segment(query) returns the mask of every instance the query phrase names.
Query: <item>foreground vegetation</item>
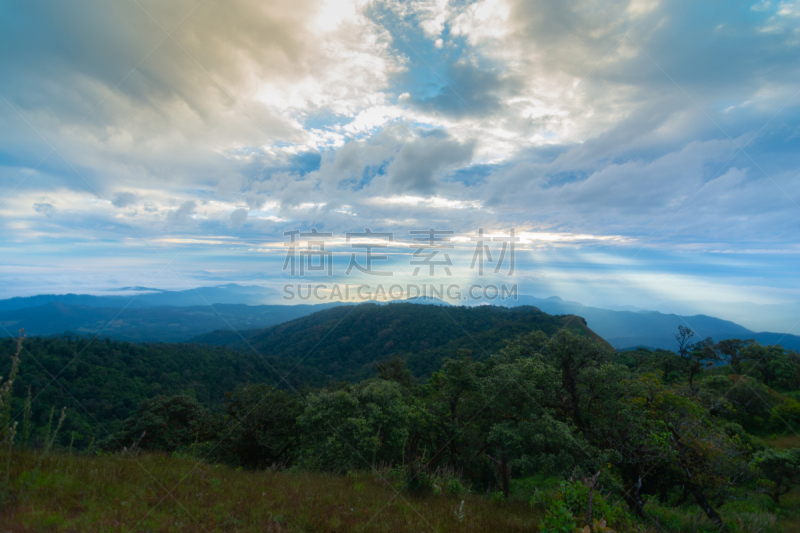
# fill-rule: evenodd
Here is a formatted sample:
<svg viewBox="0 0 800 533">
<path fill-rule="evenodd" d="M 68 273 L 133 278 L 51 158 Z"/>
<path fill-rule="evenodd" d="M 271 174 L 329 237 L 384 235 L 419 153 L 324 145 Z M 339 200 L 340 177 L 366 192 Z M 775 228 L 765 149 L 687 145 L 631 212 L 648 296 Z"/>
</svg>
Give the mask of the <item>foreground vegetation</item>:
<svg viewBox="0 0 800 533">
<path fill-rule="evenodd" d="M 54 527 L 79 530 L 89 523 L 125 524 L 128 530 L 140 527 L 121 505 L 151 509 L 153 523 L 141 530 L 245 530 L 248 526 L 297 531 L 388 530 L 553 531 L 615 531 L 762 532 L 791 531 L 799 520 L 794 486 L 800 483 L 800 449 L 790 437 L 800 422 L 800 355 L 743 340 L 695 340 L 690 329 L 679 328 L 677 353 L 642 349 L 619 354 L 581 330 L 534 331 L 509 340 L 501 350 L 479 357 L 461 348 L 425 381 L 415 379 L 400 356 L 376 365 L 377 377 L 302 391 L 283 382 L 242 384 L 226 397 L 222 409 L 209 408 L 190 395 L 160 395 L 141 401 L 136 412 L 107 436 L 81 448 L 83 457 L 73 456 L 74 432 L 67 446 L 56 444 L 67 411 L 51 409 L 47 424 L 31 433 L 30 401 L 24 402 L 20 440 L 9 402 L 14 387 L 5 385 L 0 394 L 5 471 L 3 520 L 23 527 L 55 512 Z M 260 486 L 267 505 L 260 507 L 252 486 Z M 388 500 L 395 506 L 384 519 L 380 506 Z M 12 358 L 11 380 L 20 360 Z"/>
<path fill-rule="evenodd" d="M 334 532 L 350 531 L 381 532 L 413 531 L 464 532 L 537 532 L 548 514 L 541 505 L 530 505 L 529 495 L 538 501 L 558 493 L 558 486 L 538 478 L 515 482 L 512 497 L 507 500 L 462 492 L 454 494 L 445 487 L 441 493 L 422 495 L 399 491 L 402 481 L 389 470 L 333 475 L 304 471 L 244 470 L 203 462 L 187 456 L 146 453 L 135 456 L 124 454 L 104 454 L 100 456 L 77 456 L 64 453 L 50 454 L 37 468 L 39 454 L 15 451 L 11 465 L 11 481 L 0 511 L 0 530 L 19 532 L 61 531 L 66 532 L 129 532 L 286 532 L 293 531 Z M 792 494 L 783 498 L 781 508 L 772 505 L 766 496 L 753 495 L 753 500 L 721 510 L 732 530 L 745 533 L 795 532 L 800 524 L 800 495 Z M 691 509 L 667 509 L 650 500 L 646 506 L 653 515 L 652 522 L 624 521 L 613 524 L 617 531 L 688 533 L 718 531 L 711 522 Z"/>
<path fill-rule="evenodd" d="M 0 514 L 0 527 L 4 531 L 182 531 L 235 531 L 239 532 L 290 531 L 428 531 L 451 532 L 482 531 L 535 532 L 541 514 L 521 501 L 498 503 L 473 495 L 421 497 L 397 493 L 389 480 L 376 474 L 337 476 L 306 472 L 244 471 L 197 462 L 192 459 L 155 454 L 126 457 L 107 455 L 100 457 L 50 456 L 42 464 L 39 473 L 34 473 L 38 459 L 30 453 L 15 453 L 12 473 L 14 498 Z"/>
</svg>

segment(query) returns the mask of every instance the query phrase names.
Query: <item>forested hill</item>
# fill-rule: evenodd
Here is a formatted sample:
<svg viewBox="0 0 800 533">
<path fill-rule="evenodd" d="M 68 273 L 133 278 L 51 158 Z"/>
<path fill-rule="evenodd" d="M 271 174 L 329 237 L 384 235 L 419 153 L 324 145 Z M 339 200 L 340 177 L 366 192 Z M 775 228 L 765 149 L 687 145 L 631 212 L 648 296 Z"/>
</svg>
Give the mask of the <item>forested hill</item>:
<svg viewBox="0 0 800 533">
<path fill-rule="evenodd" d="M 353 382 L 376 374 L 375 364 L 396 355 L 408 358 L 411 372 L 423 380 L 439 368 L 445 358 L 457 356 L 460 349 L 471 350 L 474 359 L 481 359 L 503 347 L 505 340 L 537 329 L 552 334 L 565 325 L 582 335 L 597 338 L 578 317 L 554 317 L 531 307 L 510 309 L 486 306 L 476 308 L 407 304 L 376 305 L 364 304 L 328 309 L 269 329 L 244 332 L 257 353 L 250 348 L 234 332 L 219 332 L 216 337 L 225 337 L 233 346 L 211 346 L 199 344 L 137 343 L 63 335 L 59 337 L 30 337 L 24 341 L 19 376 L 14 382 L 14 413 L 19 412 L 29 385 L 34 398 L 34 420 L 44 428 L 51 405 L 67 405 L 68 415 L 64 434 L 76 431 L 86 443 L 93 436 L 98 438 L 115 429 L 120 421 L 132 415 L 143 400 L 157 396 L 183 394 L 194 397 L 205 406 L 219 405 L 227 392 L 247 383 L 275 383 L 284 376 L 288 376 L 282 387 L 290 386 L 300 389 L 346 380 Z M 0 375 L 7 375 L 14 346 L 13 339 L 0 338 Z"/>
<path fill-rule="evenodd" d="M 595 339 L 600 339 L 579 316 L 558 317 L 546 314 L 534 307 L 505 308 L 492 306 L 459 307 L 394 303 L 387 305 L 368 304 L 333 308 L 262 330 L 254 330 L 243 332 L 217 331 L 194 338 L 192 342 L 225 345 L 241 351 L 254 350 L 267 357 L 290 358 L 333 378 L 353 381 L 365 378 L 372 372 L 375 362 L 397 355 L 407 358 L 410 372 L 417 377 L 425 377 L 439 368 L 444 358 L 454 356 L 460 350 L 469 350 L 476 359 L 501 349 L 505 340 L 537 329 L 551 334 L 565 325 Z"/>
</svg>

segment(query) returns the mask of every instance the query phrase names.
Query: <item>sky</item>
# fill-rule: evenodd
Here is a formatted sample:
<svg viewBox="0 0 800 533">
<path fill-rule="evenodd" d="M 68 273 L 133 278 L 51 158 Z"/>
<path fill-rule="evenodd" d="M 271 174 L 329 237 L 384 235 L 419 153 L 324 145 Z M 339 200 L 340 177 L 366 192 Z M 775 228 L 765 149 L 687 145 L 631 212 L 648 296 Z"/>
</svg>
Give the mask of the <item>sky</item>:
<svg viewBox="0 0 800 533">
<path fill-rule="evenodd" d="M 277 287 L 296 281 L 284 267 L 291 231 L 331 233 L 322 246 L 332 254 L 333 276 L 308 279 L 375 284 L 382 278 L 347 269 L 353 252 L 365 263 L 365 239 L 345 234 L 370 231 L 391 234 L 390 246 L 372 249 L 397 283 L 421 282 L 426 272 L 414 277 L 415 230 L 452 231 L 436 257 L 451 257 L 451 276 L 437 267 L 436 280 L 518 284 L 520 294 L 561 297 L 591 305 L 671 310 L 690 302 L 703 302 L 705 312 L 723 315 L 730 301 L 792 306 L 800 302 L 798 271 L 800 247 L 800 1 L 724 1 L 587 0 L 381 1 L 145 0 L 49 2 L 35 0 L 0 4 L 0 298 L 41 293 L 104 293 L 133 285 L 177 290 L 231 282 Z M 480 228 L 489 239 L 516 236 L 514 272 L 470 269 L 476 248 L 485 244 L 498 262 L 502 241 L 477 242 Z"/>
</svg>

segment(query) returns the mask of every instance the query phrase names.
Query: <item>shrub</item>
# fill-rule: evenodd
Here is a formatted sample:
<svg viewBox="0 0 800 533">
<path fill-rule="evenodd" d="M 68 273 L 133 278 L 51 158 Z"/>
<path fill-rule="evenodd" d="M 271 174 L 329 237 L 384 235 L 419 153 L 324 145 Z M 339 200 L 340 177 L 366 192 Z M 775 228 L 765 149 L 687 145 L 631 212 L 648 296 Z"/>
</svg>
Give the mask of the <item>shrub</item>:
<svg viewBox="0 0 800 533">
<path fill-rule="evenodd" d="M 533 506 L 551 510 L 560 503 L 564 504 L 571 513 L 582 517 L 585 512 L 588 503 L 589 489 L 585 484 L 579 481 L 563 481 L 552 490 L 536 491 L 529 502 Z M 620 501 L 610 505 L 600 491 L 595 490 L 593 498 L 593 516 L 614 523 L 626 520 L 629 516 Z"/>
<path fill-rule="evenodd" d="M 650 520 L 658 523 L 660 530 L 676 533 L 719 533 L 719 527 L 710 520 L 697 508 L 691 509 L 669 507 L 661 505 L 653 496 L 645 501 L 645 511 Z M 757 508 L 757 504 L 751 501 L 734 501 L 724 507 L 721 512 L 724 521 L 731 531 L 738 533 L 777 533 L 779 529 L 776 515 Z"/>
<path fill-rule="evenodd" d="M 794 431 L 800 427 L 800 402 L 791 398 L 786 398 L 786 400 L 773 407 L 770 413 L 769 423 L 772 428 L 783 431 L 787 430 Z"/>
<path fill-rule="evenodd" d="M 436 485 L 436 478 L 430 474 L 425 464 L 420 461 L 412 461 L 405 469 L 405 477 L 404 486 L 407 491 L 413 494 L 423 495 L 433 493 Z"/>
<path fill-rule="evenodd" d="M 143 402 L 134 416 L 124 421 L 121 430 L 103 441 L 99 447 L 109 450 L 138 447 L 144 449 L 171 452 L 190 445 L 198 440 L 202 422 L 208 418 L 207 412 L 192 398 L 185 396 L 174 396 L 152 398 Z"/>
<path fill-rule="evenodd" d="M 759 471 L 762 477 L 760 482 L 762 486 L 761 491 L 770 496 L 776 505 L 780 505 L 780 497 L 790 491 L 793 485 L 800 483 L 800 448 L 784 450 L 767 449 L 755 454 L 752 463 Z"/>
<path fill-rule="evenodd" d="M 446 485 L 447 492 L 454 495 L 460 495 L 469 490 L 463 485 L 459 479 L 455 478 L 450 478 L 452 479 L 447 480 Z"/>
<path fill-rule="evenodd" d="M 220 453 L 226 461 L 235 465 L 250 468 L 266 468 L 275 465 L 290 465 L 294 462 L 300 433 L 297 427 L 296 420 L 303 410 L 303 403 L 296 395 L 265 384 L 258 384 L 238 388 L 228 399 L 225 418 L 219 431 L 224 438 L 220 439 Z"/>
<path fill-rule="evenodd" d="M 550 507 L 546 512 L 545 519 L 540 522 L 540 533 L 575 533 L 578 529 L 575 520 L 571 511 L 564 501 L 557 500 L 552 503 Z"/>
<path fill-rule="evenodd" d="M 395 464 L 402 462 L 404 445 L 407 441 L 410 411 L 403 399 L 401 387 L 394 381 L 372 380 L 346 390 L 324 391 L 309 395 L 304 411 L 296 420 L 303 439 L 298 461 L 302 466 L 314 470 L 342 472 L 353 469 L 369 469 L 384 464 Z"/>
</svg>

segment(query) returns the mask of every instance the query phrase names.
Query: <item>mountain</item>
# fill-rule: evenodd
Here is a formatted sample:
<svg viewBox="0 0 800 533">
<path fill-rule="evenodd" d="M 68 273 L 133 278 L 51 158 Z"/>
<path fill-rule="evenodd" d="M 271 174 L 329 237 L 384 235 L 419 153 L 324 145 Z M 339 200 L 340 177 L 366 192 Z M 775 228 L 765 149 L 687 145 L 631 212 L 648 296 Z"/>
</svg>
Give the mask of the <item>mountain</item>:
<svg viewBox="0 0 800 533">
<path fill-rule="evenodd" d="M 670 301 L 655 307 L 654 310 L 666 313 L 675 313 L 684 315 L 707 314 L 738 323 L 754 331 L 761 331 L 768 330 L 800 334 L 800 302 L 775 304 L 756 304 L 749 302 L 686 301 Z"/>
<path fill-rule="evenodd" d="M 674 334 L 680 324 L 694 331 L 698 339 L 709 337 L 718 340 L 731 338 L 754 339 L 763 344 L 773 344 L 778 342 L 787 349 L 800 350 L 800 337 L 788 334 L 764 332 L 754 332 L 736 323 L 704 315 L 684 316 L 653 311 L 621 311 L 585 306 L 577 302 L 566 301 L 558 297 L 552 297 L 543 299 L 530 296 L 519 296 L 517 301 L 505 301 L 509 306 L 532 305 L 549 314 L 573 314 L 585 318 L 589 327 L 613 346 L 618 349 L 639 346 L 647 346 L 652 348 L 677 349 Z"/>
<path fill-rule="evenodd" d="M 99 334 L 104 337 L 130 341 L 182 342 L 201 334 L 221 328 L 238 330 L 268 327 L 340 304 L 336 303 L 309 305 L 266 305 L 252 306 L 241 304 L 221 304 L 180 307 L 167 306 L 146 308 L 129 307 L 125 309 L 82 305 L 71 305 L 59 302 L 53 302 L 43 305 L 0 312 L 0 323 L 5 329 L 0 328 L 0 336 L 16 333 L 22 327 L 28 335 L 52 335 L 68 331 L 83 335 Z"/>
<path fill-rule="evenodd" d="M 242 339 L 214 330 L 230 330 L 259 329 L 278 324 L 338 305 L 352 305 L 338 302 L 286 306 L 276 290 L 257 286 L 228 284 L 185 291 L 168 291 L 143 287 L 125 287 L 118 290 L 125 295 L 100 296 L 72 294 L 23 297 L 0 300 L 0 322 L 11 334 L 23 326 L 30 334 L 47 335 L 70 331 L 83 334 L 92 334 L 102 331 L 103 336 L 124 340 L 181 342 L 209 332 L 214 332 L 205 340 L 218 344 L 230 344 Z M 505 300 L 501 305 L 511 307 L 531 305 L 549 314 L 569 314 L 584 317 L 589 327 L 617 349 L 640 346 L 675 350 L 674 333 L 679 325 L 687 326 L 696 332 L 698 337 L 711 337 L 717 340 L 729 338 L 753 338 L 764 344 L 780 342 L 786 348 L 800 350 L 800 337 L 767 331 L 757 332 L 742 326 L 738 322 L 714 317 L 704 313 L 681 314 L 642 310 L 631 306 L 618 306 L 614 309 L 593 307 L 555 297 L 543 298 L 521 296 L 515 301 Z M 748 319 L 748 323 L 764 324 L 789 324 L 783 330 L 788 332 L 798 313 L 798 306 L 788 305 L 768 306 L 740 303 L 731 305 L 729 314 Z M 428 304 L 451 307 L 449 303 L 432 297 L 410 299 L 407 303 Z M 670 307 L 677 310 L 698 308 L 702 302 L 689 302 L 683 306 L 676 304 Z M 478 305 L 478 301 L 468 301 L 467 304 Z M 383 306 L 388 302 L 372 302 Z M 7 333 L 0 329 L 0 335 Z"/>
<path fill-rule="evenodd" d="M 0 311 L 5 311 L 36 307 L 56 302 L 74 306 L 82 306 L 112 308 L 145 308 L 163 306 L 185 307 L 190 306 L 206 306 L 210 304 L 236 304 L 257 305 L 282 303 L 277 290 L 256 286 L 241 286 L 236 283 L 211 287 L 202 287 L 181 291 L 170 291 L 141 287 L 125 287 L 118 290 L 128 294 L 100 296 L 81 294 L 50 294 L 25 297 L 16 297 L 0 301 Z"/>
<path fill-rule="evenodd" d="M 457 357 L 460 351 L 467 350 L 477 360 L 502 348 L 506 339 L 538 329 L 553 333 L 565 325 L 585 335 L 598 338 L 579 317 L 553 317 L 531 307 L 455 307 L 399 303 L 390 305 L 365 304 L 333 307 L 269 328 L 241 332 L 248 342 L 229 331 L 216 332 L 233 347 L 193 343 L 136 343 L 65 335 L 46 337 L 31 336 L 24 340 L 18 384 L 22 392 L 31 383 L 35 395 L 42 391 L 42 399 L 34 403 L 34 420 L 46 420 L 51 405 L 70 405 L 70 413 L 65 431 L 77 431 L 87 439 L 88 426 L 99 423 L 112 432 L 119 421 L 131 415 L 142 400 L 164 394 L 187 394 L 210 406 L 219 404 L 226 393 L 244 383 L 272 383 L 284 387 L 324 386 L 332 381 L 354 381 L 374 375 L 376 363 L 396 355 L 406 356 L 413 376 L 423 379 L 439 368 L 445 357 Z M 0 375 L 7 375 L 15 347 L 14 339 L 0 337 Z M 14 411 L 22 409 L 23 392 L 15 400 Z M 157 312 L 165 308 L 153 308 L 144 312 Z"/>
<path fill-rule="evenodd" d="M 217 330 L 243 330 L 263 328 L 278 324 L 338 305 L 354 305 L 340 302 L 290 305 L 252 305 L 245 302 L 268 298 L 274 291 L 253 286 L 247 287 L 232 284 L 218 287 L 202 287 L 197 289 L 202 298 L 193 291 L 170 292 L 166 291 L 143 294 L 130 301 L 133 296 L 47 295 L 0 300 L 0 323 L 7 331 L 0 328 L 0 336 L 13 335 L 22 327 L 30 335 L 52 335 L 69 331 L 82 335 L 99 334 L 104 337 L 135 342 L 184 342 L 196 336 Z M 407 301 L 412 303 L 450 306 L 447 302 L 432 297 L 418 297 Z M 125 290 L 155 290 L 139 287 L 132 287 Z M 382 306 L 396 302 L 372 302 Z M 174 305 L 163 305 L 170 301 Z"/>
<path fill-rule="evenodd" d="M 268 329 L 235 333 L 230 331 L 214 332 L 194 338 L 193 342 L 225 345 L 241 351 L 256 351 L 266 357 L 279 357 L 283 360 L 290 359 L 336 379 L 357 380 L 371 374 L 376 362 L 397 355 L 406 357 L 411 374 L 419 377 L 426 376 L 438 369 L 444 358 L 455 356 L 461 350 L 468 350 L 477 359 L 503 348 L 505 340 L 538 329 L 550 334 L 565 326 L 602 341 L 578 316 L 554 317 L 535 308 L 525 306 L 513 308 L 482 306 L 478 307 L 421 305 L 406 303 L 380 305 L 368 304 L 330 308 Z"/>
</svg>

